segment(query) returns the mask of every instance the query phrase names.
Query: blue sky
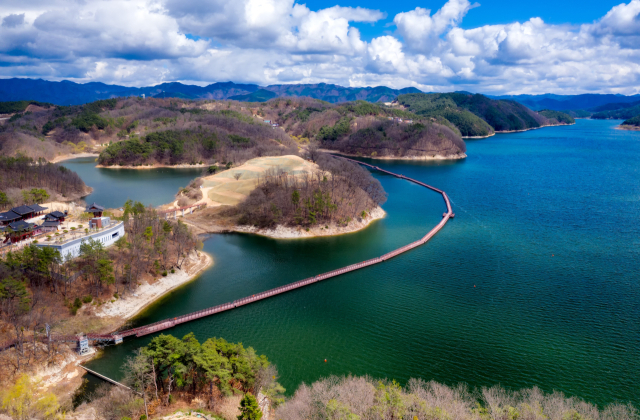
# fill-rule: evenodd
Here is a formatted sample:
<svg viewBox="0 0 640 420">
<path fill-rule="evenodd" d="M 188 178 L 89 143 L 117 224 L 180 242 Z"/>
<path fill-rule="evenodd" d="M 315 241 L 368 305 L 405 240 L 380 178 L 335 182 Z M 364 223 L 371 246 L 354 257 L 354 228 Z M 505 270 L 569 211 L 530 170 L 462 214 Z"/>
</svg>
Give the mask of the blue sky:
<svg viewBox="0 0 640 420">
<path fill-rule="evenodd" d="M 481 6 L 471 10 L 467 15 L 460 26 L 465 29 L 469 29 L 485 25 L 503 24 L 526 21 L 532 17 L 541 17 L 546 23 L 558 24 L 569 23 L 574 24 L 591 23 L 605 15 L 613 7 L 623 2 L 619 0 L 561 0 L 514 1 L 506 0 L 486 0 L 477 2 Z M 359 24 L 353 25 L 360 29 L 364 38 L 369 40 L 389 30 L 388 24 L 392 22 L 394 16 L 398 13 L 413 9 L 418 6 L 428 9 L 437 10 L 446 2 L 442 1 L 426 1 L 396 0 L 392 1 L 372 0 L 365 3 L 357 0 L 340 1 L 341 6 L 359 7 L 365 5 L 372 9 L 378 9 L 387 13 L 387 18 L 373 24 Z M 324 0 L 296 1 L 305 4 L 312 9 L 320 9 L 334 6 L 335 2 Z"/>
<path fill-rule="evenodd" d="M 640 93 L 640 0 L 616 1 L 541 0 L 534 2 L 491 0 L 476 2 L 465 0 L 420 1 L 404 0 L 311 0 L 304 2 L 289 0 L 29 0 L 5 0 L 0 3 L 0 77 L 26 77 L 83 82 L 94 81 L 131 86 L 141 86 L 173 81 L 203 85 L 220 81 L 262 84 L 327 82 L 348 86 L 388 86 L 397 88 L 413 86 L 425 91 L 463 90 L 493 94 L 544 93 Z"/>
</svg>

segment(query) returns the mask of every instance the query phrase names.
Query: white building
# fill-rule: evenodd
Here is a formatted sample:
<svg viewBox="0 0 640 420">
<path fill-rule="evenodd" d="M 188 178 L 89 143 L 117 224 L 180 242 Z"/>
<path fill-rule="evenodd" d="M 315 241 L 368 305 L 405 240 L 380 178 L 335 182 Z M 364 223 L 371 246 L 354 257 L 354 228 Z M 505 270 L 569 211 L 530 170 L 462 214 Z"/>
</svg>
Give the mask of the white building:
<svg viewBox="0 0 640 420">
<path fill-rule="evenodd" d="M 80 253 L 80 245 L 84 242 L 92 239 L 101 243 L 105 248 L 111 246 L 119 239 L 125 235 L 124 222 L 111 222 L 110 218 L 106 217 L 102 217 L 103 222 L 102 227 L 81 237 L 74 239 L 70 239 L 64 242 L 42 243 L 35 244 L 40 247 L 50 247 L 58 250 L 63 258 L 65 258 L 69 255 L 73 258 L 78 257 Z"/>
</svg>

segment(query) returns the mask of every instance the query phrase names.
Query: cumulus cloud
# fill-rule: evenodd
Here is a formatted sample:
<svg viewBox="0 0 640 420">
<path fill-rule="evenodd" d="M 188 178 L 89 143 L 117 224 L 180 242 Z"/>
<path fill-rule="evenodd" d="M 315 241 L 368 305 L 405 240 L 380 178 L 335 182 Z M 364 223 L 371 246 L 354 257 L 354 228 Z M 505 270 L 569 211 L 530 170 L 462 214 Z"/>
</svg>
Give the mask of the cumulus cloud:
<svg viewBox="0 0 640 420">
<path fill-rule="evenodd" d="M 589 91 L 637 93 L 640 80 L 640 0 L 633 0 L 615 7 L 599 20 L 585 25 L 552 25 L 533 15 L 528 21 L 464 29 L 460 26 L 466 14 L 479 5 L 466 0 L 445 0 L 437 11 L 418 8 L 394 15 L 392 31 L 365 41 L 353 22 L 375 23 L 386 17 L 385 12 L 364 7 L 332 7 L 315 10 L 291 0 L 51 0 L 34 0 L 29 2 L 7 1 L 0 6 L 0 77 L 41 77 L 56 80 L 67 78 L 80 81 L 96 80 L 129 85 L 144 85 L 177 80 L 201 84 L 230 80 L 263 84 L 327 82 L 353 86 L 384 85 L 395 87 L 414 86 L 427 91 L 467 90 L 491 93 L 572 93 Z"/>
<path fill-rule="evenodd" d="M 4 27 L 11 28 L 21 25 L 24 23 L 25 14 L 23 13 L 21 14 L 11 14 L 3 18 L 2 22 L 2 26 Z"/>
<path fill-rule="evenodd" d="M 418 7 L 412 11 L 397 14 L 393 20 L 398 29 L 399 34 L 404 38 L 409 48 L 419 51 L 430 51 L 439 44 L 439 36 L 449 29 L 458 25 L 470 9 L 479 6 L 478 4 L 472 4 L 467 0 L 449 0 L 445 5 L 432 16 L 430 10 Z"/>
</svg>

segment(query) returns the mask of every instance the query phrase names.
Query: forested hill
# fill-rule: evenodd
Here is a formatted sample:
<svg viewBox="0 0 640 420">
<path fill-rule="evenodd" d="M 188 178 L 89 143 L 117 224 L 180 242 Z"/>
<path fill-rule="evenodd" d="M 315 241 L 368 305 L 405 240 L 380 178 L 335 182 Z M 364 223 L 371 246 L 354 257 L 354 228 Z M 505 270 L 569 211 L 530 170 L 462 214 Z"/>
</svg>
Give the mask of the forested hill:
<svg viewBox="0 0 640 420">
<path fill-rule="evenodd" d="M 513 101 L 503 100 L 495 100 L 479 94 L 459 93 L 438 93 L 434 94 L 414 93 L 398 96 L 398 102 L 408 110 L 420 116 L 433 117 L 442 117 L 454 124 L 464 137 L 481 137 L 490 135 L 496 132 L 505 132 L 523 130 L 549 125 L 569 124 L 574 122 L 572 117 L 564 113 L 554 111 L 537 112 L 530 110 L 523 105 Z"/>
<path fill-rule="evenodd" d="M 41 203 L 51 199 L 55 201 L 69 201 L 83 197 L 91 191 L 76 173 L 58 165 L 41 160 L 37 161 L 24 156 L 12 157 L 0 156 L 0 211 L 25 204 Z"/>
<path fill-rule="evenodd" d="M 640 113 L 639 115 L 624 121 L 621 125 L 624 126 L 640 127 Z"/>
<path fill-rule="evenodd" d="M 629 119 L 634 117 L 640 115 L 640 104 L 634 104 L 633 106 L 612 110 L 608 110 L 594 113 L 590 118 L 597 119 Z"/>
<path fill-rule="evenodd" d="M 11 156 L 21 154 L 36 159 L 43 158 L 51 160 L 60 155 L 84 152 L 100 152 L 99 162 L 106 166 L 118 165 L 239 164 L 254 157 L 297 154 L 311 142 L 317 142 L 328 148 L 346 153 L 370 156 L 423 157 L 443 156 L 464 157 L 466 148 L 455 126 L 442 117 L 424 118 L 401 109 L 362 101 L 334 104 L 310 98 L 277 98 L 260 104 L 234 101 L 134 98 L 101 100 L 80 106 L 33 107 L 0 122 L 0 154 Z"/>
</svg>

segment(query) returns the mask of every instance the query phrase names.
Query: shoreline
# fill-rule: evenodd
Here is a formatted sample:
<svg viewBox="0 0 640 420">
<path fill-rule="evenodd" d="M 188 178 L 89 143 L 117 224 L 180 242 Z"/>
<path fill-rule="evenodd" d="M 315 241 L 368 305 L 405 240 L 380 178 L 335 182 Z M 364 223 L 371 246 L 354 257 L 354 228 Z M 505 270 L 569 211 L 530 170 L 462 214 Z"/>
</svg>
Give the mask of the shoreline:
<svg viewBox="0 0 640 420">
<path fill-rule="evenodd" d="M 183 269 L 156 280 L 153 284 L 145 283 L 138 287 L 134 293 L 118 299 L 114 302 L 102 305 L 96 313 L 84 312 L 84 316 L 89 318 L 94 317 L 105 319 L 108 326 L 103 330 L 117 331 L 145 309 L 169 293 L 197 279 L 202 272 L 213 265 L 214 261 L 212 256 L 202 251 L 196 251 L 196 255 L 190 256 L 183 264 Z M 82 377 L 88 373 L 79 366 L 101 355 L 101 352 L 91 346 L 91 353 L 80 356 L 74 350 L 70 349 L 62 355 L 60 360 L 50 366 L 37 369 L 36 375 L 42 378 L 45 389 L 55 389 L 69 397 L 82 385 Z"/>
<path fill-rule="evenodd" d="M 387 214 L 381 207 L 377 207 L 368 214 L 366 218 L 359 220 L 355 220 L 343 227 L 333 224 L 327 229 L 321 226 L 317 226 L 309 229 L 308 231 L 300 227 L 290 227 L 279 225 L 272 229 L 260 229 L 253 226 L 236 226 L 230 229 L 231 232 L 252 234 L 277 239 L 303 239 L 321 237 L 335 236 L 357 232 L 366 228 L 372 223 L 377 220 L 383 219 Z"/>
<path fill-rule="evenodd" d="M 352 154 L 342 152 L 334 150 L 326 149 L 319 149 L 319 151 L 338 155 L 351 157 L 384 160 L 394 160 L 417 161 L 431 161 L 454 160 L 459 160 L 467 158 L 466 153 L 458 155 L 448 155 L 444 156 L 440 155 L 431 156 L 409 157 L 376 156 L 368 156 Z"/>
<path fill-rule="evenodd" d="M 462 136 L 463 139 L 482 139 L 491 137 L 497 134 L 504 134 L 517 133 L 529 131 L 543 128 L 550 127 L 568 126 L 575 125 L 575 123 L 571 124 L 560 124 L 542 125 L 538 127 L 532 127 L 525 129 L 521 130 L 501 131 L 496 131 L 490 135 L 484 136 Z"/>
<path fill-rule="evenodd" d="M 134 293 L 118 299 L 114 302 L 105 304 L 94 315 L 100 318 L 115 317 L 124 319 L 120 324 L 113 328 L 114 331 L 136 316 L 149 306 L 170 292 L 197 279 L 200 274 L 207 269 L 214 265 L 214 261 L 212 256 L 202 251 L 196 251 L 196 256 L 189 256 L 184 268 L 166 276 L 158 279 L 152 284 L 144 283 L 138 287 Z"/>
<path fill-rule="evenodd" d="M 75 154 L 61 155 L 56 157 L 49 162 L 52 163 L 59 163 L 68 160 L 77 159 L 75 158 L 92 157 L 97 157 L 100 155 L 96 153 L 77 153 L 79 154 Z"/>
<path fill-rule="evenodd" d="M 212 166 L 209 164 L 189 164 L 167 165 L 162 164 L 142 165 L 138 166 L 126 165 L 109 165 L 111 166 L 97 164 L 95 168 L 112 169 L 130 169 L 143 170 L 161 168 L 171 168 L 175 169 L 190 168 L 206 168 Z"/>
<path fill-rule="evenodd" d="M 523 132 L 535 130 L 549 127 L 570 126 L 575 125 L 575 123 L 571 124 L 560 124 L 542 125 L 538 127 L 532 127 L 525 129 L 521 130 L 501 131 L 497 131 L 494 133 L 499 134 L 506 134 Z"/>
<path fill-rule="evenodd" d="M 640 127 L 639 126 L 625 125 L 620 125 L 615 127 L 616 130 L 631 131 L 640 131 Z"/>
</svg>

